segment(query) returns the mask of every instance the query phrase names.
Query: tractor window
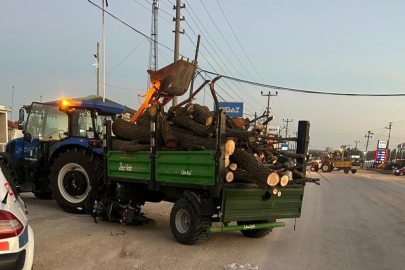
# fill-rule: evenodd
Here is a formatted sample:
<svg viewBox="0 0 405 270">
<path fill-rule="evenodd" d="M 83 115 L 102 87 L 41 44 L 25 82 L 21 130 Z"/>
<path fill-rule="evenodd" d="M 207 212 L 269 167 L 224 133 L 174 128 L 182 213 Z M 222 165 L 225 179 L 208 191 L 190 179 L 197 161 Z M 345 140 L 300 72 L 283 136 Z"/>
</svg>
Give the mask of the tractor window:
<svg viewBox="0 0 405 270">
<path fill-rule="evenodd" d="M 96 128 L 95 130 L 99 137 L 99 139 L 103 139 L 103 122 L 106 120 L 113 120 L 112 116 L 108 115 L 109 116 L 102 115 L 98 115 L 96 119 Z"/>
<path fill-rule="evenodd" d="M 59 140 L 67 135 L 65 134 L 68 130 L 68 116 L 57 107 L 53 105 L 41 104 L 34 103 L 31 109 L 27 122 L 26 131 L 31 134 L 33 139 L 52 140 Z"/>
<path fill-rule="evenodd" d="M 93 128 L 92 119 L 90 111 L 79 109 L 77 109 L 74 113 L 73 117 L 72 118 L 72 132 L 73 136 L 78 137 L 87 137 L 87 133 L 90 132 L 94 132 Z"/>
</svg>

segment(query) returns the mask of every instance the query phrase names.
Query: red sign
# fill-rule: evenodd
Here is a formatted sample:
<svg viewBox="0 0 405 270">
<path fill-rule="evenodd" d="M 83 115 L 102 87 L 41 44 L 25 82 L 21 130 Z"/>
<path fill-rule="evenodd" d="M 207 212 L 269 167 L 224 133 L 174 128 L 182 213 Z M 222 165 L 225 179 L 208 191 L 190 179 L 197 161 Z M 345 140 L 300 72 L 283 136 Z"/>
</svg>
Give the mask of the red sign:
<svg viewBox="0 0 405 270">
<path fill-rule="evenodd" d="M 15 202 L 16 202 L 16 198 L 15 197 L 12 189 L 10 185 L 8 185 L 10 184 L 6 182 L 4 185 L 8 192 L 10 196 L 13 200 Z"/>
</svg>

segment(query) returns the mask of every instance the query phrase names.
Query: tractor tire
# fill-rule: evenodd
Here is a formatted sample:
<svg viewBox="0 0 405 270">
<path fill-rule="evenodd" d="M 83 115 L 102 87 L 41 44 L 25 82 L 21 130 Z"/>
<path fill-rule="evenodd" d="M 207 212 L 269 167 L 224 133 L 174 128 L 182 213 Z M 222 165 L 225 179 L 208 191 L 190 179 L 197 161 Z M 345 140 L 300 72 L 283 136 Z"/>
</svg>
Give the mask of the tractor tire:
<svg viewBox="0 0 405 270">
<path fill-rule="evenodd" d="M 345 174 L 348 174 L 350 170 L 347 168 L 345 168 L 344 171 Z"/>
<path fill-rule="evenodd" d="M 330 170 L 330 165 L 326 164 L 324 165 L 322 165 L 322 171 L 325 172 L 329 172 Z"/>
<path fill-rule="evenodd" d="M 351 170 L 352 174 L 356 174 L 357 170 L 358 169 L 353 169 Z"/>
<path fill-rule="evenodd" d="M 319 167 L 315 167 L 314 170 L 316 172 L 320 171 L 319 170 Z"/>
<path fill-rule="evenodd" d="M 246 237 L 251 238 L 262 238 L 268 235 L 269 235 L 270 232 L 272 232 L 272 228 L 264 228 L 266 229 L 261 229 L 245 230 L 241 230 L 242 234 Z M 264 220 L 260 221 L 238 221 L 237 224 L 240 225 L 248 225 L 253 223 L 257 224 L 264 223 L 277 222 L 274 220 Z"/>
<path fill-rule="evenodd" d="M 174 237 L 179 243 L 187 245 L 191 245 L 197 243 L 201 243 L 205 241 L 208 236 L 207 229 L 211 227 L 211 221 L 210 217 L 198 215 L 196 210 L 192 203 L 186 198 L 180 198 L 174 205 L 171 211 L 170 218 L 170 225 L 172 233 Z"/>
<path fill-rule="evenodd" d="M 90 206 L 97 194 L 103 174 L 103 165 L 100 159 L 96 157 L 91 153 L 83 149 L 79 149 L 75 148 L 61 154 L 55 161 L 51 168 L 50 179 L 50 185 L 53 196 L 59 206 L 67 212 L 76 213 L 86 213 L 91 211 Z"/>
</svg>

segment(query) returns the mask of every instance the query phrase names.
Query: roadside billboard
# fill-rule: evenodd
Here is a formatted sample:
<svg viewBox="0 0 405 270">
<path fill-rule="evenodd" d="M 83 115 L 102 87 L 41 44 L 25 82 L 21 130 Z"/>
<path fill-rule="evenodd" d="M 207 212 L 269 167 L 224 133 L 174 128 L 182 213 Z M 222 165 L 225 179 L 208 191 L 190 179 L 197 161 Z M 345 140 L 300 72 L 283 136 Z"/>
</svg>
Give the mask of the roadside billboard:
<svg viewBox="0 0 405 270">
<path fill-rule="evenodd" d="M 220 109 L 224 109 L 225 110 L 227 115 L 231 117 L 243 117 L 244 102 L 219 102 L 219 105 Z M 214 110 L 217 110 L 216 105 L 214 102 Z"/>
<path fill-rule="evenodd" d="M 268 134 L 279 135 L 280 127 L 281 126 L 268 126 Z"/>
</svg>

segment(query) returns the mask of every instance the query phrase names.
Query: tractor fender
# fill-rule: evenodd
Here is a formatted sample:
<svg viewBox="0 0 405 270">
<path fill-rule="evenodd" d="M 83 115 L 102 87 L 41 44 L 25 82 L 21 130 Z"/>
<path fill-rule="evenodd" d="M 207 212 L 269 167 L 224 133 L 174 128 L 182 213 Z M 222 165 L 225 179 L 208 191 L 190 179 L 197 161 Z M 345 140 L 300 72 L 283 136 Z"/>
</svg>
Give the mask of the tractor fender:
<svg viewBox="0 0 405 270">
<path fill-rule="evenodd" d="M 24 172 L 24 168 L 19 159 L 13 155 L 9 153 L 5 152 L 0 152 L 0 162 L 3 163 L 7 163 L 15 173 L 21 183 L 24 182 L 24 177 L 25 179 Z"/>
<path fill-rule="evenodd" d="M 187 190 L 185 191 L 184 191 L 183 195 L 191 201 L 196 210 L 198 215 L 205 216 L 211 216 L 219 213 L 216 205 L 214 204 L 210 198 L 205 195 L 200 195 L 188 190 Z"/>
</svg>

